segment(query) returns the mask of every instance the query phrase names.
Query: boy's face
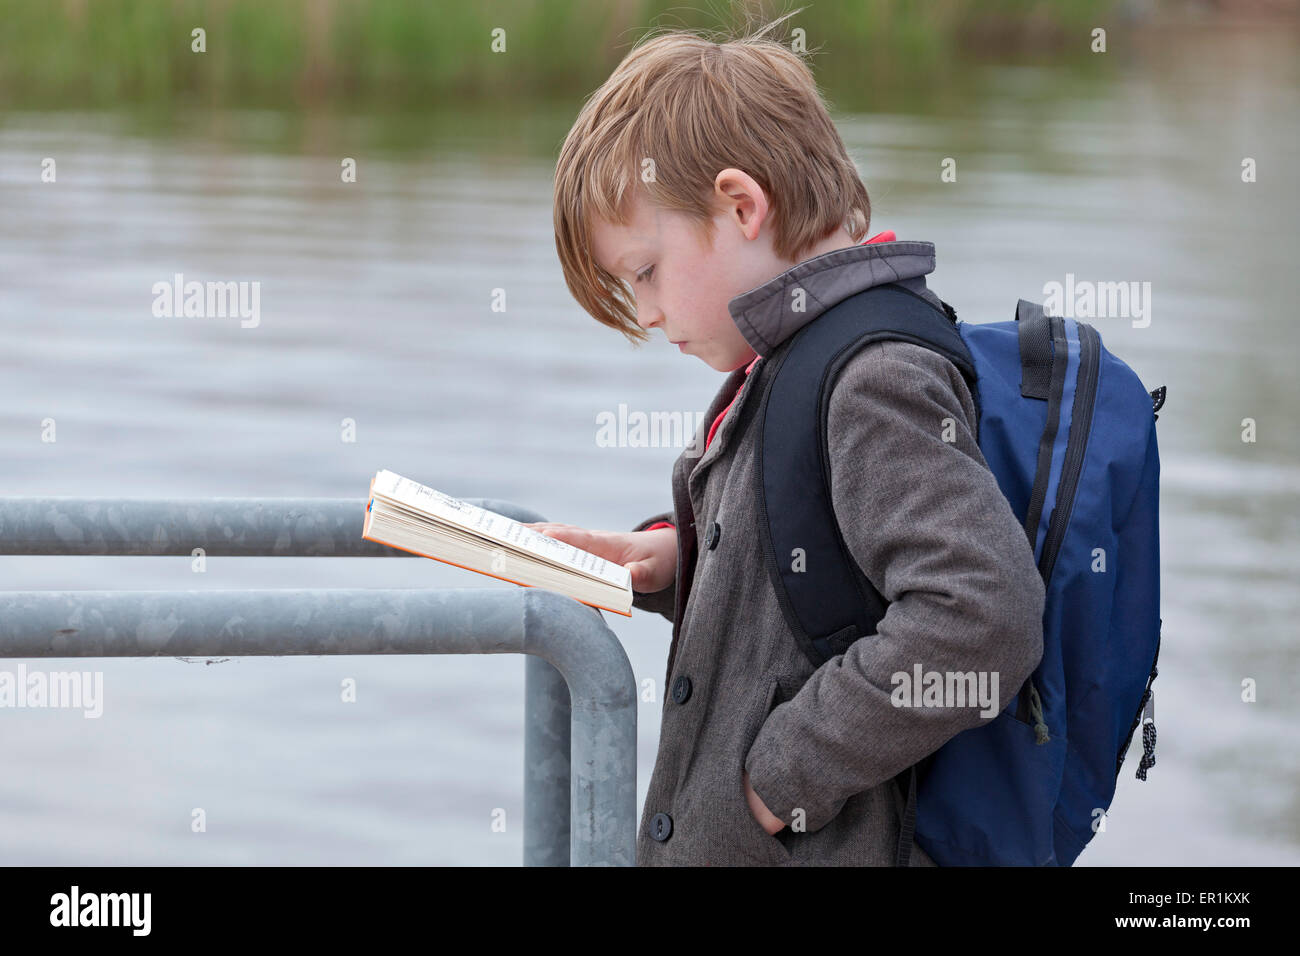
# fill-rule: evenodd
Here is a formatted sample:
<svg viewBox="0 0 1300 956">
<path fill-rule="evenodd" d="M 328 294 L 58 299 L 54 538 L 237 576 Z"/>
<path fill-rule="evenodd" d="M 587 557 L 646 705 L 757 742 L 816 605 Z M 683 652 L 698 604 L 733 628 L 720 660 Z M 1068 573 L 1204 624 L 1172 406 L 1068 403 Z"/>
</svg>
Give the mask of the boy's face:
<svg viewBox="0 0 1300 956">
<path fill-rule="evenodd" d="M 718 211 L 713 219 L 715 230 L 712 244 L 685 215 L 656 206 L 636 196 L 628 226 L 599 222 L 594 225 L 592 239 L 597 262 L 611 274 L 626 279 L 634 293 L 638 324 L 645 329 L 658 328 L 685 353 L 694 355 L 718 371 L 729 372 L 747 365 L 756 355 L 732 320 L 727 304 L 733 298 L 772 279 L 795 264 L 783 261 L 773 252 L 767 200 L 757 182 L 740 170 L 728 169 L 718 174 L 713 199 Z"/>
</svg>

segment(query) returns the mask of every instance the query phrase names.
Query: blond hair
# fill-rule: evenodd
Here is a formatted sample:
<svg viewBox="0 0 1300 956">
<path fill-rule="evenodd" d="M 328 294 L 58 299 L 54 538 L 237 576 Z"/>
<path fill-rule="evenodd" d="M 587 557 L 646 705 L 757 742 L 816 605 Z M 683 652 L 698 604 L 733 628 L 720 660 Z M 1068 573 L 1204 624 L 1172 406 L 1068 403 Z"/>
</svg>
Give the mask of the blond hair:
<svg viewBox="0 0 1300 956">
<path fill-rule="evenodd" d="M 697 33 L 679 31 L 643 38 L 585 103 L 561 149 L 555 173 L 554 212 L 555 240 L 566 282 L 575 299 L 593 317 L 637 343 L 650 337 L 637 323 L 631 287 L 595 262 L 590 230 L 597 219 L 620 226 L 628 224 L 635 186 L 651 204 L 687 215 L 712 243 L 714 181 L 720 170 L 735 166 L 752 176 L 768 197 L 776 254 L 794 262 L 834 230 L 845 227 L 855 242 L 864 238 L 871 219 L 868 193 L 834 126 L 811 73 L 801 57 L 782 44 L 762 36 L 790 13 L 754 33 L 717 42 Z"/>
</svg>

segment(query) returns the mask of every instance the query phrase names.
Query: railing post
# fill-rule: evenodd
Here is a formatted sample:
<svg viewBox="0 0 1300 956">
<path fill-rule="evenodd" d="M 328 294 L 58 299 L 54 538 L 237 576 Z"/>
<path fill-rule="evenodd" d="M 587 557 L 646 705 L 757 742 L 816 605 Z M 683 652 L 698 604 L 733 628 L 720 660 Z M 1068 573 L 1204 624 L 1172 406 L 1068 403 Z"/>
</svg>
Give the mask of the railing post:
<svg viewBox="0 0 1300 956">
<path fill-rule="evenodd" d="M 543 658 L 527 654 L 525 661 L 524 847 L 523 860 L 525 866 L 568 866 L 570 859 L 570 804 L 571 704 L 568 686 L 559 671 Z"/>
</svg>

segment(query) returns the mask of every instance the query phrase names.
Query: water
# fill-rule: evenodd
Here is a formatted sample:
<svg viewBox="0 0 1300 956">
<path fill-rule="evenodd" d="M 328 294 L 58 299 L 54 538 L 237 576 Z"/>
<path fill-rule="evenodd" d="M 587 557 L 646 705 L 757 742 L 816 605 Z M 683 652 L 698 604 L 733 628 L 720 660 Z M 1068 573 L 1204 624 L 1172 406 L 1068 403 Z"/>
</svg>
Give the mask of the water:
<svg viewBox="0 0 1300 956">
<path fill-rule="evenodd" d="M 677 449 L 597 447 L 595 418 L 600 411 L 705 409 L 720 376 L 657 339 L 638 350 L 579 311 L 564 287 L 550 231 L 553 157 L 577 102 L 496 124 L 440 118 L 297 117 L 233 112 L 146 122 L 130 115 L 9 113 L 0 117 L 0 494 L 362 497 L 373 472 L 386 467 L 454 494 L 511 499 L 566 523 L 620 529 L 669 506 L 668 472 Z M 1079 864 L 1300 863 L 1296 634 L 1300 466 L 1291 264 L 1296 258 L 1296 40 L 1292 34 L 1201 31 L 1143 43 L 1110 68 L 972 66 L 969 90 L 927 112 L 837 115 L 873 199 L 875 230 L 936 242 L 934 287 L 968 321 L 1007 320 L 1017 297 L 1041 299 L 1044 282 L 1077 279 L 1151 281 L 1150 327 L 1100 317 L 1093 324 L 1150 387 L 1169 386 L 1160 420 L 1164 644 L 1157 683 L 1158 764 L 1140 785 L 1131 751 L 1109 820 Z M 522 846 L 522 658 L 448 657 L 26 662 L 32 668 L 99 667 L 105 676 L 104 716 L 53 710 L 0 710 L 0 860 L 21 864 L 518 864 Z M 219 559 L 195 575 L 187 558 L 0 558 L 3 589 L 498 586 L 488 579 L 429 561 Z M 261 325 L 244 330 L 237 319 L 154 318 L 152 285 L 179 272 L 190 278 L 261 282 Z M 639 612 L 630 620 L 610 616 L 639 678 L 662 679 L 670 626 Z M 639 718 L 639 795 L 643 799 L 656 751 L 659 703 L 643 703 Z M 410 146 L 391 129 L 436 122 L 439 135 Z M 358 183 L 338 181 L 342 156 L 358 158 Z M 958 182 L 939 183 L 939 161 L 957 159 Z M 57 184 L 38 182 L 44 156 L 57 159 Z M 1257 159 L 1259 182 L 1240 182 L 1242 157 Z M 340 703 L 343 679 L 357 680 L 358 702 Z M 1239 439 L 1245 417 L 1257 420 L 1258 442 Z M 194 808 L 206 812 L 207 832 L 190 832 Z M 41 442 L 42 420 L 54 419 L 58 441 Z M 356 443 L 340 440 L 343 419 L 356 421 Z M 1246 678 L 1257 681 L 1257 703 L 1241 702 Z M 506 289 L 506 312 L 490 308 L 496 288 Z"/>
</svg>

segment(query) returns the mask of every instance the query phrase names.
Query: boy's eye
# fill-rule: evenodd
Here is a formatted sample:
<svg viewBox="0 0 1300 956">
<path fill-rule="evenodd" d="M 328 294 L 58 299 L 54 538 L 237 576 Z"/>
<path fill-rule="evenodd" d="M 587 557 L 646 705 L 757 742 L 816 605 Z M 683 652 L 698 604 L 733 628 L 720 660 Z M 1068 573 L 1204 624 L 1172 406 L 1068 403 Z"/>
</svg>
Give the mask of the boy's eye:
<svg viewBox="0 0 1300 956">
<path fill-rule="evenodd" d="M 638 282 L 647 279 L 653 272 L 655 267 L 651 266 L 642 272 L 638 274 L 636 278 Z"/>
</svg>

